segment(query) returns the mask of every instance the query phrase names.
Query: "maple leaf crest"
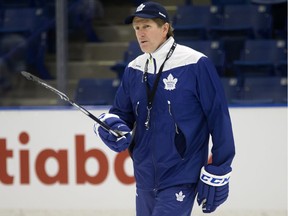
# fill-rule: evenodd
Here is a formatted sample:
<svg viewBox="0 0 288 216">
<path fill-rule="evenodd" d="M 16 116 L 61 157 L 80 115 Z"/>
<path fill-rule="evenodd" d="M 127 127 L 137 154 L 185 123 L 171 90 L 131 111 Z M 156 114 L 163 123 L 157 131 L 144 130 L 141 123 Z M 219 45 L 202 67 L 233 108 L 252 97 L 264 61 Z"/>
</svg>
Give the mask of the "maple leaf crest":
<svg viewBox="0 0 288 216">
<path fill-rule="evenodd" d="M 176 193 L 175 192 L 176 198 L 176 200 L 180 202 L 184 202 L 183 201 L 185 197 L 185 196 L 181 190 L 178 194 Z"/>
<path fill-rule="evenodd" d="M 164 89 L 171 91 L 172 90 L 176 89 L 176 84 L 178 80 L 177 78 L 174 78 L 172 74 L 169 74 L 167 78 L 168 79 L 164 78 L 163 81 L 165 85 Z"/>
</svg>

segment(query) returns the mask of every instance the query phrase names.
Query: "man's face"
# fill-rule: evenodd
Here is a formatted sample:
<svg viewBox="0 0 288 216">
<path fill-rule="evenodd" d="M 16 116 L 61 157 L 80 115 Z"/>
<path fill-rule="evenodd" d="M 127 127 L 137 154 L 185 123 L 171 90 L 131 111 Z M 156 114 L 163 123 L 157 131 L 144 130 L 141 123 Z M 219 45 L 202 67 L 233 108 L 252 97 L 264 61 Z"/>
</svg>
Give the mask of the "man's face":
<svg viewBox="0 0 288 216">
<path fill-rule="evenodd" d="M 166 22 L 163 26 L 159 27 L 156 22 L 155 22 L 151 19 L 147 19 L 136 17 L 133 20 L 133 27 L 135 31 L 136 36 L 141 49 L 143 52 L 150 53 L 154 52 L 158 47 L 166 41 L 166 36 L 169 28 L 169 24 L 167 23 Z"/>
</svg>

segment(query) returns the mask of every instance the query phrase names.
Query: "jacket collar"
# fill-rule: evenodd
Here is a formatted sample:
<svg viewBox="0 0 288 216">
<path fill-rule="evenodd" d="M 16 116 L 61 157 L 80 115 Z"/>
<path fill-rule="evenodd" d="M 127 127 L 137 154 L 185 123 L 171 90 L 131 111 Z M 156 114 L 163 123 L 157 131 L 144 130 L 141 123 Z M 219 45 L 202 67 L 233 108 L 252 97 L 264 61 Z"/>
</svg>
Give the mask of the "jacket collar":
<svg viewBox="0 0 288 216">
<path fill-rule="evenodd" d="M 169 37 L 159 48 L 152 53 L 145 53 L 151 57 L 151 56 L 155 59 L 157 60 L 155 61 L 162 61 L 162 59 L 164 60 L 166 58 L 167 54 L 169 51 L 174 42 L 175 41 L 173 37 Z"/>
</svg>

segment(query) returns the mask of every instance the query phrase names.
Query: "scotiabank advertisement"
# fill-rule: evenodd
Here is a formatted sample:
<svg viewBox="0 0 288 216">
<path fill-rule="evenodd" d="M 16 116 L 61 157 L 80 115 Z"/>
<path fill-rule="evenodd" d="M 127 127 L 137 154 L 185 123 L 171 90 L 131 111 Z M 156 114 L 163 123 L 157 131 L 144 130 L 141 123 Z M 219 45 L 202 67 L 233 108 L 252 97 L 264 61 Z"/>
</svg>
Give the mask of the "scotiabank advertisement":
<svg viewBox="0 0 288 216">
<path fill-rule="evenodd" d="M 135 183 L 132 162 L 127 152 L 123 152 L 119 154 L 112 152 L 94 133 L 93 129 L 94 121 L 78 110 L 71 108 L 44 109 L 28 109 L 0 110 L 0 209 L 120 209 L 134 210 L 135 206 Z M 236 157 L 232 164 L 233 170 L 230 182 L 230 197 L 220 209 L 244 209 L 248 210 L 269 209 L 282 211 L 287 210 L 287 107 L 257 108 L 231 108 L 230 112 L 232 121 L 236 147 Z M 109 109 L 105 107 L 100 109 L 92 108 L 88 110 L 97 117 Z"/>
<path fill-rule="evenodd" d="M 108 149 L 94 133 L 93 129 L 94 121 L 79 111 L 71 109 L 55 110 L 32 110 L 13 110 L 0 112 L 1 127 L 0 132 L 0 191 L 2 198 L 0 204 L 0 208 L 66 208 L 70 209 L 93 208 L 111 208 L 111 205 L 117 209 L 134 207 L 135 181 L 134 182 L 132 163 L 127 152 L 117 154 Z M 93 114 L 98 115 L 107 110 L 97 110 Z M 130 199 L 124 201 L 124 197 L 130 197 Z"/>
</svg>

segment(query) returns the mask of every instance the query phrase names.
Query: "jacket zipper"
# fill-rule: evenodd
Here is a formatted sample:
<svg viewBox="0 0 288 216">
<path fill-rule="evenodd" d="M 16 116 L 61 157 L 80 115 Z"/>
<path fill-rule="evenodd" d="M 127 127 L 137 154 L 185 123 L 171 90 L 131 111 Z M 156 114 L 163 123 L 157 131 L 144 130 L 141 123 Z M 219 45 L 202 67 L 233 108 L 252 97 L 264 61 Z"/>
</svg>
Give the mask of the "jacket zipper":
<svg viewBox="0 0 288 216">
<path fill-rule="evenodd" d="M 155 194 L 156 194 L 158 190 L 157 175 L 157 171 L 155 159 L 154 152 L 152 155 L 152 159 L 154 167 L 154 188 L 153 190 Z M 137 117 L 139 115 L 138 110 L 139 112 L 138 108 L 139 109 L 140 102 L 139 100 L 136 104 L 135 109 L 135 113 Z M 153 147 L 154 146 L 150 147 L 153 148 Z"/>
<path fill-rule="evenodd" d="M 137 117 L 138 115 L 138 109 L 140 102 L 141 101 L 138 101 L 135 108 L 135 113 Z"/>
<path fill-rule="evenodd" d="M 175 130 L 178 135 L 179 133 L 178 126 L 172 113 L 171 107 L 171 103 L 170 100 L 167 100 L 168 105 L 168 109 L 169 113 L 173 120 L 175 125 Z"/>
</svg>

